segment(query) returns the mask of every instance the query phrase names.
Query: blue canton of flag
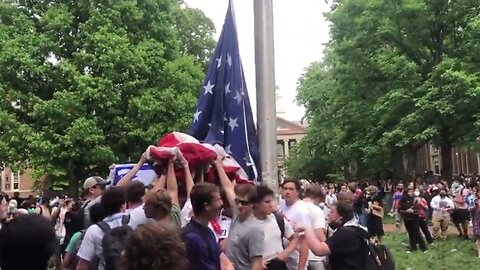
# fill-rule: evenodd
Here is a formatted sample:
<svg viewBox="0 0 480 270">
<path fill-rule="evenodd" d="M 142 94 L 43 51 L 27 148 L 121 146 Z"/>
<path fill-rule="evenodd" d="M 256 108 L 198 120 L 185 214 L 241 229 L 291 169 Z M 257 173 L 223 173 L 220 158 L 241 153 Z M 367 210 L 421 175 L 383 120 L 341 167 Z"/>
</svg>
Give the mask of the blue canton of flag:
<svg viewBox="0 0 480 270">
<path fill-rule="evenodd" d="M 258 149 L 257 136 L 240 57 L 239 52 L 237 33 L 232 2 L 230 1 L 222 31 L 215 50 L 215 54 L 205 79 L 203 89 L 201 90 L 191 129 L 191 135 L 200 140 L 213 145 L 218 144 L 222 145 L 228 154 L 232 156 L 243 168 L 251 180 L 258 180 Z"/>
</svg>

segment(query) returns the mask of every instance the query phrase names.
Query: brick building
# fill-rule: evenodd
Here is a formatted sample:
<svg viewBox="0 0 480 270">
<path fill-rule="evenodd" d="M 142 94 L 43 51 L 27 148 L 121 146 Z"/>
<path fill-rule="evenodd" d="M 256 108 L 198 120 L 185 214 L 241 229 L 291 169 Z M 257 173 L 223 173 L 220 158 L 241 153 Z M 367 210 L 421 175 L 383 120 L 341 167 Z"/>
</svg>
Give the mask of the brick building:
<svg viewBox="0 0 480 270">
<path fill-rule="evenodd" d="M 32 178 L 33 171 L 32 169 L 28 169 L 24 171 L 13 171 L 7 167 L 1 171 L 0 184 L 0 191 L 7 194 L 11 195 L 15 192 L 20 192 L 21 196 L 24 197 L 33 194 L 32 190 L 34 183 L 33 176 Z"/>
<path fill-rule="evenodd" d="M 453 175 L 457 176 L 462 173 L 466 175 L 480 174 L 480 156 L 478 152 L 468 149 L 464 149 L 460 147 L 453 147 L 452 152 Z M 430 143 L 424 145 L 417 151 L 416 166 L 416 174 L 422 173 L 426 171 L 432 171 L 435 175 L 440 175 L 442 170 L 442 162 L 441 151 L 432 144 Z M 413 175 L 412 171 L 407 173 Z"/>
</svg>

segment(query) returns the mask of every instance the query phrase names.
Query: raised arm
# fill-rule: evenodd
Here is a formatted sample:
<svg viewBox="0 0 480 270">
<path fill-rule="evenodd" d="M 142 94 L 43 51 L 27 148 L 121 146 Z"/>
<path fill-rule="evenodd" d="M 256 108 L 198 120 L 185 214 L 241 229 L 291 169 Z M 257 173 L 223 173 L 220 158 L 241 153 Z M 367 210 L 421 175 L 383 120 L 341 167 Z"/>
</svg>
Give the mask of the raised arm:
<svg viewBox="0 0 480 270">
<path fill-rule="evenodd" d="M 189 165 L 185 158 L 182 155 L 181 157 L 182 163 L 184 171 L 186 188 L 187 198 L 191 197 L 190 196 L 190 192 L 192 189 L 194 185 L 194 182 L 192 174 L 190 170 Z"/>
<path fill-rule="evenodd" d="M 224 170 L 221 158 L 219 156 L 215 162 L 214 164 L 218 174 L 220 181 L 221 185 L 223 188 L 226 194 L 227 199 L 230 205 L 234 208 L 235 204 L 235 197 L 236 197 L 234 189 L 234 184 L 230 180 Z"/>
<path fill-rule="evenodd" d="M 167 190 L 172 200 L 172 204 L 179 206 L 178 191 L 178 185 L 175 173 L 174 163 L 175 161 L 173 158 L 168 161 L 167 178 Z"/>
<path fill-rule="evenodd" d="M 121 178 L 117 184 L 117 186 L 123 186 L 127 185 L 138 172 L 143 165 L 146 161 L 147 160 L 146 153 L 142 153 L 141 157 L 137 164 L 125 175 Z"/>
<path fill-rule="evenodd" d="M 161 189 L 165 189 L 166 179 L 167 178 L 165 174 L 160 175 L 157 179 L 158 179 L 155 183 L 153 187 L 153 190 L 157 191 Z"/>
</svg>

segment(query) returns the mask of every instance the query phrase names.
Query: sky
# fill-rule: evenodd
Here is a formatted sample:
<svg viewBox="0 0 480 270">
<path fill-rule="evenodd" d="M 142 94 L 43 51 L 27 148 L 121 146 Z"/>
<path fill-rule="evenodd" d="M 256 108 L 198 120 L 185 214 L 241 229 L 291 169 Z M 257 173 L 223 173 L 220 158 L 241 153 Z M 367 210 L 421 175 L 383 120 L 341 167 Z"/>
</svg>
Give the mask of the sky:
<svg viewBox="0 0 480 270">
<path fill-rule="evenodd" d="M 298 106 L 295 101 L 297 82 L 311 62 L 322 60 L 323 56 L 324 44 L 329 40 L 328 25 L 322 14 L 328 10 L 328 6 L 324 0 L 273 0 L 274 16 L 275 70 L 276 84 L 279 88 L 280 99 L 276 110 L 286 112 L 278 115 L 290 120 L 299 121 L 304 115 L 304 109 Z M 250 99 L 254 116 L 256 116 L 255 64 L 254 45 L 254 35 L 253 0 L 233 0 L 238 34 L 240 52 Z M 214 23 L 216 28 L 215 39 L 219 37 L 223 24 L 228 5 L 228 0 L 186 0 L 187 6 L 201 9 Z"/>
</svg>

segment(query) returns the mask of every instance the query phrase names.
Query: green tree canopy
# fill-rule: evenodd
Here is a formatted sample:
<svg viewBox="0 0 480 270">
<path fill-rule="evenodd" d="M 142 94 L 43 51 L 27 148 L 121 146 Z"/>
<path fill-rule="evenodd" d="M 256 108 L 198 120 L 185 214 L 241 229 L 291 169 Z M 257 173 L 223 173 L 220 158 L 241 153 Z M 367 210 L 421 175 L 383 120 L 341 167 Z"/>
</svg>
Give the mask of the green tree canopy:
<svg viewBox="0 0 480 270">
<path fill-rule="evenodd" d="M 299 81 L 298 100 L 307 110 L 313 132 L 309 132 L 306 139 L 298 147 L 316 148 L 316 152 L 325 158 L 334 162 L 336 170 L 361 176 L 371 176 L 376 172 L 386 168 L 391 169 L 396 177 L 405 177 L 404 156 L 412 158 L 417 148 L 430 140 L 441 148 L 444 178 L 452 178 L 451 148 L 455 146 L 467 144 L 477 140 L 480 130 L 478 123 L 480 119 L 480 69 L 478 62 L 480 35 L 480 6 L 476 1 L 418 0 L 396 1 L 369 0 L 365 1 L 351 0 L 334 1 L 334 6 L 327 16 L 331 24 L 331 39 L 327 47 L 324 61 L 310 66 Z M 313 156 L 292 156 L 292 159 L 307 159 L 306 164 L 320 161 Z M 409 162 L 409 173 L 415 171 L 414 162 Z M 353 162 L 354 172 L 347 170 Z"/>
<path fill-rule="evenodd" d="M 173 0 L 149 0 L 141 1 L 129 0 L 79 1 L 54 0 L 48 1 L 12 1 L 0 2 L 0 91 L 3 98 L 0 102 L 0 158 L 8 164 L 19 163 L 34 167 L 37 176 L 46 175 L 56 184 L 69 185 L 73 192 L 78 191 L 78 183 L 89 174 L 105 175 L 108 165 L 114 162 L 126 162 L 137 158 L 149 144 L 155 144 L 158 137 L 169 131 L 184 131 L 188 128 L 204 74 L 204 67 L 214 48 L 213 23 L 199 10 L 182 7 L 181 2 Z"/>
</svg>

